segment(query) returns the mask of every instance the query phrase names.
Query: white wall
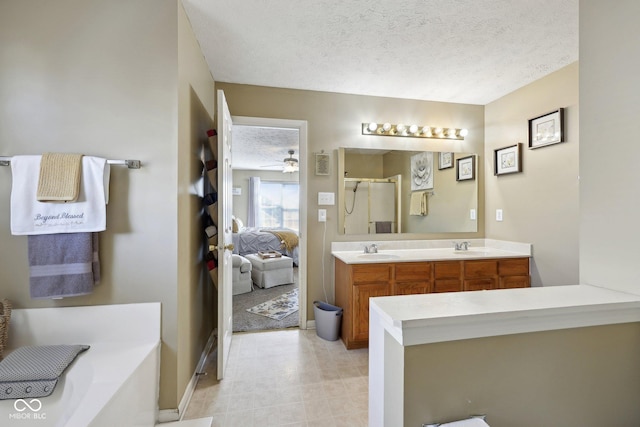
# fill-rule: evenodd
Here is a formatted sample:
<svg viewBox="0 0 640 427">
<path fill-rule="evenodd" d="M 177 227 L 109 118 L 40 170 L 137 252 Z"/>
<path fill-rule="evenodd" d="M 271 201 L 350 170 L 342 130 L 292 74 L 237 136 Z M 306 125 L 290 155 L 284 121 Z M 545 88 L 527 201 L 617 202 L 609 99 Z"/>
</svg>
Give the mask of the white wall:
<svg viewBox="0 0 640 427">
<path fill-rule="evenodd" d="M 633 0 L 621 0 L 613 3 L 591 0 L 582 0 L 580 4 L 580 129 L 582 137 L 580 155 L 580 280 L 585 283 L 640 294 L 637 265 L 640 255 L 639 234 L 640 188 L 636 153 L 640 156 L 640 146 L 637 139 L 637 126 L 640 115 L 640 100 L 638 96 L 638 77 L 640 73 L 640 57 L 637 44 L 640 33 L 637 18 L 640 14 L 640 2 Z"/>
</svg>

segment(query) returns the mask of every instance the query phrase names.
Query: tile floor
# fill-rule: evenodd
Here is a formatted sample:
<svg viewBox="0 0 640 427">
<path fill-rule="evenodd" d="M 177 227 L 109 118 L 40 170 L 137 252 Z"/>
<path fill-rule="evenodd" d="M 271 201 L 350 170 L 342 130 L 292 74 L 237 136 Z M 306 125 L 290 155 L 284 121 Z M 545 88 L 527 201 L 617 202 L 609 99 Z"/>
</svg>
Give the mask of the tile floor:
<svg viewBox="0 0 640 427">
<path fill-rule="evenodd" d="M 207 376 L 201 376 L 184 416 L 184 420 L 212 416 L 212 427 L 290 426 L 301 427 L 355 427 L 368 425 L 368 349 L 346 351 L 342 341 L 331 342 L 319 338 L 314 330 L 289 329 L 267 332 L 234 334 L 225 380 L 216 381 L 216 356 L 210 356 L 206 365 Z"/>
</svg>

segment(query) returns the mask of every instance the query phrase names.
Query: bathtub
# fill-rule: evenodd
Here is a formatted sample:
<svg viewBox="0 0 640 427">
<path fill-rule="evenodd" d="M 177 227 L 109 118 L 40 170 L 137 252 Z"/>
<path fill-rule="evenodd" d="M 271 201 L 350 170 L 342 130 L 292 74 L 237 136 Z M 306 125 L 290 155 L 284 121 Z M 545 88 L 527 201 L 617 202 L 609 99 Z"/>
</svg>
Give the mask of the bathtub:
<svg viewBox="0 0 640 427">
<path fill-rule="evenodd" d="M 89 344 L 91 349 L 80 354 L 70 367 L 62 375 L 54 391 L 50 396 L 34 399 L 0 401 L 0 425 L 73 427 L 126 426 L 155 426 L 158 408 L 160 345 L 160 303 L 145 303 L 82 307 L 27 309 L 15 309 L 12 314 L 9 332 L 9 350 L 27 345 L 76 344 Z"/>
</svg>

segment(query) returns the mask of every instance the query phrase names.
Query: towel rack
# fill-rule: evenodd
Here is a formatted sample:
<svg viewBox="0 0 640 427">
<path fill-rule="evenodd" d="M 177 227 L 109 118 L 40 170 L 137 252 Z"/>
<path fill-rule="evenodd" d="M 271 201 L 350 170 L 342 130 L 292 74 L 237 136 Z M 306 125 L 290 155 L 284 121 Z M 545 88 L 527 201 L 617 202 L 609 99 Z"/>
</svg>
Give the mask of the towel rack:
<svg viewBox="0 0 640 427">
<path fill-rule="evenodd" d="M 107 160 L 107 163 L 111 165 L 122 165 L 126 166 L 130 169 L 141 169 L 141 160 Z M 11 157 L 6 157 L 0 156 L 0 166 L 10 166 Z"/>
</svg>

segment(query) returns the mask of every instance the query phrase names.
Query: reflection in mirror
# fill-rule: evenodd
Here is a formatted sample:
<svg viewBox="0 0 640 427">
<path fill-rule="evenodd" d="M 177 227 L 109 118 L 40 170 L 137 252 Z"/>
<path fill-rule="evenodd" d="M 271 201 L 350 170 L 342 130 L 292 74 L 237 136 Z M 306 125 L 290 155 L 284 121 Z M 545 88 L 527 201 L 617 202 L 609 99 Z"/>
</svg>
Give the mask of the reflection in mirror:
<svg viewBox="0 0 640 427">
<path fill-rule="evenodd" d="M 452 153 L 449 159 L 439 153 L 393 150 L 351 149 L 339 148 L 339 201 L 342 205 L 339 209 L 339 234 L 415 233 L 477 232 L 477 222 L 474 215 L 478 208 L 478 190 L 477 179 L 456 181 L 456 164 L 458 159 L 474 155 L 470 153 Z"/>
<path fill-rule="evenodd" d="M 344 188 L 345 192 L 344 223 L 344 234 L 364 234 L 397 233 L 401 226 L 400 203 L 401 174 L 392 177 L 379 179 L 375 178 L 344 178 Z"/>
</svg>

